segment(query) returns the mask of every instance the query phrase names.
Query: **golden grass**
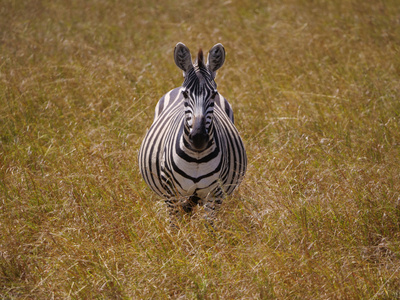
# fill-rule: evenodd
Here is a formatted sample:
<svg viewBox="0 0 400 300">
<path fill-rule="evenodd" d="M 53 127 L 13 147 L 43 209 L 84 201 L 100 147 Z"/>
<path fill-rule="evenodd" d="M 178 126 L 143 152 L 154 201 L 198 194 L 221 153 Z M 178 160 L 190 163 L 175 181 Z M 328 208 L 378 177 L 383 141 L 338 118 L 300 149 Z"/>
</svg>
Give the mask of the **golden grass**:
<svg viewBox="0 0 400 300">
<path fill-rule="evenodd" d="M 400 7 L 396 1 L 316 1 L 298 0 L 253 2 L 237 0 L 218 4 L 212 1 L 31 1 L 4 0 L 0 10 L 0 297 L 8 299 L 92 298 L 154 299 L 392 299 L 400 297 L 400 84 Z M 215 236 L 204 227 L 200 209 L 176 234 L 169 233 L 165 207 L 140 178 L 137 163 L 138 149 L 146 130 L 151 125 L 155 103 L 164 93 L 182 83 L 181 73 L 172 61 L 173 48 L 180 40 L 195 52 L 199 46 L 206 50 L 219 41 L 227 50 L 226 63 L 217 76 L 219 91 L 230 100 L 235 112 L 236 123 L 247 147 L 249 167 L 245 180 L 235 195 L 224 201 Z"/>
</svg>

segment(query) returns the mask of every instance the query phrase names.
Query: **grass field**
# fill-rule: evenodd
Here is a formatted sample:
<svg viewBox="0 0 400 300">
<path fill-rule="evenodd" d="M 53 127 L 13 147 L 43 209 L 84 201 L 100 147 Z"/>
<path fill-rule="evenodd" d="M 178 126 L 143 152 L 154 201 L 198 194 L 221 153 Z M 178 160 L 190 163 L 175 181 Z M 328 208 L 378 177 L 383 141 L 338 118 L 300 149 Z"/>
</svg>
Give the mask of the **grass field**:
<svg viewBox="0 0 400 300">
<path fill-rule="evenodd" d="M 309 0 L 233 1 L 112 1 L 100 0 L 76 1 L 2 0 L 0 6 L 0 298 L 9 299 L 370 299 L 400 299 L 400 6 L 398 1 L 313 1 Z M 216 78 L 219 90 L 233 105 L 236 123 L 247 149 L 249 166 L 245 180 L 235 194 L 225 200 L 217 222 L 217 232 L 212 236 L 205 227 L 201 209 L 181 224 L 180 232 L 169 233 L 166 206 L 145 184 L 138 171 L 137 156 L 141 141 L 152 120 L 155 105 L 162 95 L 183 82 L 182 73 L 173 62 L 173 48 L 180 40 L 194 52 L 200 47 L 207 50 L 220 41 L 227 51 L 226 62 Z"/>
</svg>

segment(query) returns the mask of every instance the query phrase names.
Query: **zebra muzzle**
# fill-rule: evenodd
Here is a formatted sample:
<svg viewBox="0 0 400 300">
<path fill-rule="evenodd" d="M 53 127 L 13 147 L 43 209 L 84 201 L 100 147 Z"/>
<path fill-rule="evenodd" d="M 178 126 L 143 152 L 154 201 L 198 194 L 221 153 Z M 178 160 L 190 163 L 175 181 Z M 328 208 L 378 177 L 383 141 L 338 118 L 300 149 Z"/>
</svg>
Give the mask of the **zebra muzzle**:
<svg viewBox="0 0 400 300">
<path fill-rule="evenodd" d="M 205 149 L 207 146 L 209 141 L 209 137 L 205 124 L 205 116 L 201 116 L 203 117 L 195 118 L 193 126 L 191 131 L 189 135 L 189 140 L 193 149 L 197 151 L 201 151 Z"/>
</svg>

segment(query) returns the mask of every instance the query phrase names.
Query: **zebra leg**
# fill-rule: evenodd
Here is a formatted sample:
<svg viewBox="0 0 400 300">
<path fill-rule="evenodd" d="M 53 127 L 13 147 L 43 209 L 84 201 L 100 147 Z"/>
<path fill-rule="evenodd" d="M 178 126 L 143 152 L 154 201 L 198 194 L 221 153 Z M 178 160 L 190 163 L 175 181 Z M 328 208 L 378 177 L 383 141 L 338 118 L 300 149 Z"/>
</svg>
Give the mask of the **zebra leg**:
<svg viewBox="0 0 400 300">
<path fill-rule="evenodd" d="M 169 216 L 169 221 L 171 228 L 176 230 L 179 229 L 178 223 L 176 222 L 182 218 L 181 208 L 177 199 L 172 199 L 174 198 L 165 200 L 165 202 L 167 205 Z"/>
<path fill-rule="evenodd" d="M 169 214 L 169 222 L 172 228 L 179 229 L 178 221 L 180 223 L 183 219 L 183 215 L 190 215 L 192 212 L 193 208 L 197 205 L 199 200 L 201 199 L 196 196 L 192 196 L 187 199 L 187 200 L 183 202 L 182 200 L 175 198 L 170 198 L 164 201 L 167 205 Z"/>
<path fill-rule="evenodd" d="M 194 195 L 192 196 L 191 196 L 182 204 L 182 208 L 185 213 L 190 214 L 192 213 L 193 209 L 198 203 L 201 199 L 198 197 Z"/>
<path fill-rule="evenodd" d="M 205 214 L 204 218 L 208 223 L 212 227 L 214 228 L 214 222 L 216 218 L 216 216 L 222 204 L 222 199 L 216 199 L 210 198 L 212 199 L 208 199 L 204 206 Z"/>
</svg>

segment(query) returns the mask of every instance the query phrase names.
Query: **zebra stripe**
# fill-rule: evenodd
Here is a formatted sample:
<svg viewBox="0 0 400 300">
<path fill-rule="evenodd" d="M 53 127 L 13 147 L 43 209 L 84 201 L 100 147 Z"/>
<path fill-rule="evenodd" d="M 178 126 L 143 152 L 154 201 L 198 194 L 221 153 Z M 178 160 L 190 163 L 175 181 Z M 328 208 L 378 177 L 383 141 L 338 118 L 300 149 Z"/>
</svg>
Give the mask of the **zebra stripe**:
<svg viewBox="0 0 400 300">
<path fill-rule="evenodd" d="M 192 64 L 189 50 L 183 43 L 178 43 L 175 49 L 175 63 L 183 70 L 185 78 L 182 86 L 174 89 L 165 94 L 156 105 L 153 123 L 146 134 L 139 151 L 139 165 L 140 171 L 145 181 L 153 191 L 165 199 L 173 214 L 177 212 L 176 204 L 182 205 L 186 211 L 191 211 L 192 206 L 197 204 L 206 205 L 206 210 L 213 212 L 215 208 L 219 206 L 226 195 L 230 195 L 241 182 L 246 172 L 247 160 L 245 149 L 239 134 L 235 126 L 232 108 L 226 99 L 217 92 L 217 86 L 214 80 L 217 69 L 222 66 L 225 56 L 225 52 L 221 44 L 215 45 L 210 51 L 207 65 L 204 64 L 202 51 L 200 50 L 196 64 Z"/>
</svg>

